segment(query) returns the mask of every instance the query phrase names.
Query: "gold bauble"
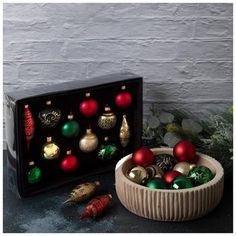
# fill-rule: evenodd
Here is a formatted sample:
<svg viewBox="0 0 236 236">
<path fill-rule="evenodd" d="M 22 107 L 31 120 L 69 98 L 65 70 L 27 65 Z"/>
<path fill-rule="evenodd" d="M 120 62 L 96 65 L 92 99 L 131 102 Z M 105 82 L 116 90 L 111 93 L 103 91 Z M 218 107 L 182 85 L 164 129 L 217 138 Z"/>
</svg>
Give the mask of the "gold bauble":
<svg viewBox="0 0 236 236">
<path fill-rule="evenodd" d="M 126 175 L 128 178 L 129 179 L 133 182 L 138 183 L 136 184 L 141 184 L 142 180 L 146 179 L 148 178 L 148 174 L 146 170 L 144 170 L 146 169 L 140 166 L 135 166 L 137 167 L 134 167 L 130 170 L 128 171 Z"/>
<path fill-rule="evenodd" d="M 120 133 L 120 139 L 121 145 L 122 147 L 126 147 L 128 144 L 130 140 L 130 130 L 126 117 L 126 115 L 123 115 L 122 126 L 121 124 Z"/>
<path fill-rule="evenodd" d="M 60 149 L 58 145 L 54 142 L 52 142 L 52 137 L 47 137 L 47 142 L 43 145 L 42 150 L 42 155 L 44 159 L 51 160 L 58 158 L 60 154 Z"/>
<path fill-rule="evenodd" d="M 173 169 L 174 170 L 179 172 L 182 173 L 182 174 L 187 176 L 191 169 L 192 170 L 196 165 L 197 164 L 193 164 L 186 162 L 180 162 L 176 164 Z"/>
<path fill-rule="evenodd" d="M 103 129 L 108 130 L 112 128 L 116 125 L 117 118 L 115 114 L 111 111 L 111 108 L 107 105 L 106 105 L 104 110 L 106 111 L 100 116 L 99 115 L 98 122 L 98 126 Z"/>
<path fill-rule="evenodd" d="M 146 166 L 146 170 L 149 176 L 149 178 L 157 177 L 161 178 L 162 177 L 164 173 L 162 169 L 156 165 L 152 165 L 147 167 Z"/>
<path fill-rule="evenodd" d="M 87 129 L 86 132 L 86 134 L 82 136 L 82 137 L 79 142 L 79 146 L 81 151 L 87 153 L 94 151 L 97 147 L 98 143 L 98 139 L 96 135 L 93 132 L 92 134 L 92 129 Z"/>
</svg>

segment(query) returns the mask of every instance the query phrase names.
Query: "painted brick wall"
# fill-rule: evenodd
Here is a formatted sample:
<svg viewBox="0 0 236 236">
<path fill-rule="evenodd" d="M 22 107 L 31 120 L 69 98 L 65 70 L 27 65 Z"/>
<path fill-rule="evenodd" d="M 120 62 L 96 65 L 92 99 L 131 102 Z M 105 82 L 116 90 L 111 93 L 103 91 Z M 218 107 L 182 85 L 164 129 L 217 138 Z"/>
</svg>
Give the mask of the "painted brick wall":
<svg viewBox="0 0 236 236">
<path fill-rule="evenodd" d="M 94 76 L 121 71 L 131 71 L 144 76 L 144 105 L 145 115 L 148 111 L 148 104 L 155 102 L 159 108 L 171 109 L 176 108 L 185 109 L 200 116 L 207 116 L 210 111 L 220 111 L 226 108 L 232 101 L 232 25 L 233 13 L 232 4 L 95 4 L 57 4 L 4 4 L 4 91 L 10 91 L 77 79 L 86 80 Z"/>
</svg>

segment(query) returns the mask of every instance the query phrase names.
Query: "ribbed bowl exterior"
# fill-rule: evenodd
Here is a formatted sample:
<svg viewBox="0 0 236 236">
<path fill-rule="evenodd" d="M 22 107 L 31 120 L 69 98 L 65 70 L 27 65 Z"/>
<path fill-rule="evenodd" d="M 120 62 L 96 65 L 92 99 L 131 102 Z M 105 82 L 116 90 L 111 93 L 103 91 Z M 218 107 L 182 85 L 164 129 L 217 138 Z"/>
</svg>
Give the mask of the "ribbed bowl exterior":
<svg viewBox="0 0 236 236">
<path fill-rule="evenodd" d="M 198 152 L 199 158 L 198 164 L 209 167 L 216 176 L 209 182 L 203 185 L 197 187 L 181 190 L 166 190 L 150 189 L 132 182 L 125 175 L 126 171 L 131 167 L 131 154 L 125 157 L 117 163 L 115 175 L 116 180 L 116 191 L 120 201 L 127 209 L 133 213 L 146 218 L 162 221 L 184 221 L 198 218 L 212 211 L 219 203 L 223 195 L 224 181 L 224 176 L 223 169 L 219 162 L 212 158 Z M 163 153 L 172 154 L 174 149 L 168 148 L 154 148 L 152 150 L 155 155 Z"/>
</svg>

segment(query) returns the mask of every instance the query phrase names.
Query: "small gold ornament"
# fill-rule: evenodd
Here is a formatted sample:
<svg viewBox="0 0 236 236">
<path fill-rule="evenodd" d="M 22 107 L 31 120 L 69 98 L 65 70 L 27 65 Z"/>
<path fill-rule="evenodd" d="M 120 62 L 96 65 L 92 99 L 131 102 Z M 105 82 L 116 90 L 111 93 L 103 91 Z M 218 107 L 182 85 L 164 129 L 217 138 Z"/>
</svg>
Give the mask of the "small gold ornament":
<svg viewBox="0 0 236 236">
<path fill-rule="evenodd" d="M 106 105 L 104 110 L 106 111 L 100 116 L 99 115 L 98 122 L 98 126 L 103 129 L 108 130 L 113 128 L 116 124 L 117 118 L 115 114 L 111 111 L 111 108 L 107 105 Z"/>
<path fill-rule="evenodd" d="M 98 143 L 98 139 L 96 135 L 92 132 L 92 129 L 87 129 L 86 132 L 86 134 L 82 136 L 82 137 L 79 142 L 79 146 L 81 150 L 82 151 L 86 153 L 88 153 L 94 151 L 97 147 Z"/>
<path fill-rule="evenodd" d="M 188 175 L 189 172 L 195 167 L 196 167 L 196 164 L 191 164 L 187 162 L 181 162 L 177 163 L 174 167 L 173 170 L 177 171 L 183 174 L 184 175 Z"/>
<path fill-rule="evenodd" d="M 120 140 L 122 147 L 126 147 L 128 144 L 130 140 L 130 128 L 127 121 L 126 116 L 127 115 L 123 115 L 122 126 L 121 124 L 120 133 Z"/>
<path fill-rule="evenodd" d="M 146 167 L 146 170 L 149 176 L 149 178 L 158 177 L 158 178 L 162 178 L 162 177 L 164 173 L 162 169 L 156 165 L 153 165 Z"/>
<path fill-rule="evenodd" d="M 58 158 L 60 154 L 60 149 L 58 145 L 54 142 L 52 142 L 52 137 L 47 137 L 47 142 L 43 145 L 42 150 L 42 155 L 44 159 L 51 160 Z"/>
<path fill-rule="evenodd" d="M 146 170 L 144 170 L 146 169 L 140 166 L 137 166 L 128 171 L 126 175 L 128 179 L 129 179 L 133 182 L 134 182 L 138 184 L 142 184 L 141 183 L 143 180 L 148 178 L 148 174 Z"/>
</svg>

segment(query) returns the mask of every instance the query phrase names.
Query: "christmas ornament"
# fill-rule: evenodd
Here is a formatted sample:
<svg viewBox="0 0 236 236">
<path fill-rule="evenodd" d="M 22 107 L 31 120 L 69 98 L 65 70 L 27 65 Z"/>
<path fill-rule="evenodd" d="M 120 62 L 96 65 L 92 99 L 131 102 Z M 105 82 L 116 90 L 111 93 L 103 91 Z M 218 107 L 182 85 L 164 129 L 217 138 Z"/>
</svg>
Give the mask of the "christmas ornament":
<svg viewBox="0 0 236 236">
<path fill-rule="evenodd" d="M 179 142 L 175 145 L 175 146 L 173 150 L 174 157 L 180 162 L 192 162 L 197 160 L 197 157 L 195 147 L 194 148 L 193 144 L 186 140 L 184 140 Z"/>
<path fill-rule="evenodd" d="M 97 101 L 93 99 L 90 98 L 90 93 L 86 93 L 86 95 L 84 95 L 88 98 L 87 99 L 83 101 L 80 105 L 80 113 L 84 115 L 85 117 L 89 118 L 93 116 L 97 113 L 98 107 Z"/>
<path fill-rule="evenodd" d="M 48 127 L 52 127 L 54 126 L 60 121 L 61 117 L 61 112 L 60 110 L 56 108 L 52 108 L 51 105 L 51 101 L 47 101 L 46 104 L 49 108 L 48 108 L 44 110 L 39 113 L 38 117 L 40 120 L 43 126 Z"/>
<path fill-rule="evenodd" d="M 151 189 L 167 189 L 168 186 L 167 185 L 163 179 L 161 178 L 153 178 L 149 180 L 148 181 L 146 186 Z"/>
<path fill-rule="evenodd" d="M 168 154 L 160 154 L 155 156 L 156 161 L 156 165 L 159 167 L 165 172 L 169 170 L 172 170 L 175 165 L 177 162 L 174 158 L 174 157 Z"/>
<path fill-rule="evenodd" d="M 100 185 L 100 182 L 98 181 L 94 181 L 96 182 L 89 182 L 77 185 L 72 191 L 69 195 L 69 197 L 64 203 L 72 202 L 76 202 L 78 203 L 88 199 L 95 193 L 97 189 Z"/>
<path fill-rule="evenodd" d="M 154 164 L 154 158 L 153 154 L 151 150 L 145 147 L 142 147 L 138 149 L 133 153 L 132 159 L 135 164 L 141 166 L 146 167 L 150 165 Z"/>
<path fill-rule="evenodd" d="M 77 121 L 73 120 L 73 118 L 74 118 L 72 114 L 68 115 L 68 120 L 62 127 L 62 135 L 69 138 L 72 137 L 76 137 L 78 135 L 80 128 L 80 127 Z"/>
<path fill-rule="evenodd" d="M 143 180 L 148 178 L 149 177 L 147 172 L 144 167 L 139 166 L 135 166 L 137 167 L 134 167 L 128 171 L 126 176 L 133 182 L 134 182 L 138 184 L 142 184 L 141 183 Z"/>
<path fill-rule="evenodd" d="M 126 116 L 127 115 L 123 115 L 122 126 L 121 124 L 120 131 L 120 139 L 121 145 L 122 147 L 126 147 L 128 144 L 130 140 L 130 128 L 127 121 Z"/>
<path fill-rule="evenodd" d="M 85 209 L 82 213 L 80 217 L 81 219 L 86 218 L 95 218 L 100 215 L 106 210 L 109 205 L 110 201 L 111 203 L 112 195 L 110 194 L 106 194 L 108 195 L 104 195 L 98 196 L 91 200 L 87 205 Z"/>
<path fill-rule="evenodd" d="M 181 189 L 192 188 L 193 186 L 191 182 L 191 180 L 184 176 L 178 176 L 180 177 L 176 177 L 173 181 L 171 187 L 173 189 L 177 189 L 175 190 Z"/>
<path fill-rule="evenodd" d="M 131 105 L 132 101 L 132 97 L 130 93 L 126 91 L 124 90 L 126 90 L 126 86 L 122 86 L 121 88 L 123 92 L 122 92 L 118 94 L 117 95 L 115 99 L 116 106 L 121 109 L 123 109 L 127 108 Z"/>
<path fill-rule="evenodd" d="M 29 161 L 29 165 L 31 168 L 28 173 L 28 183 L 31 184 L 35 184 L 39 182 L 40 182 L 40 181 L 42 177 L 42 173 L 41 169 L 38 168 L 32 160 L 30 163 Z"/>
<path fill-rule="evenodd" d="M 174 170 L 170 170 L 166 172 L 165 173 L 163 176 L 164 181 L 168 184 L 171 184 L 176 177 L 182 176 L 182 173 L 179 172 Z"/>
<path fill-rule="evenodd" d="M 42 150 L 42 155 L 44 159 L 50 160 L 58 158 L 60 154 L 60 149 L 58 145 L 54 142 L 52 142 L 52 137 L 47 137 L 47 142 L 43 145 Z"/>
<path fill-rule="evenodd" d="M 146 170 L 148 174 L 149 178 L 157 177 L 161 178 L 162 177 L 164 173 L 161 168 L 155 165 L 151 165 L 151 166 L 146 167 Z"/>
<path fill-rule="evenodd" d="M 76 156 L 75 156 L 71 154 L 71 150 L 68 150 L 66 154 L 67 156 L 63 159 L 61 163 L 61 167 L 62 171 L 69 173 L 67 172 L 73 172 L 78 168 L 79 162 Z"/>
<path fill-rule="evenodd" d="M 182 173 L 182 174 L 187 176 L 190 170 L 192 170 L 196 165 L 197 164 L 193 164 L 186 162 L 180 162 L 176 164 L 173 169 L 174 170 L 179 172 Z"/>
<path fill-rule="evenodd" d="M 146 178 L 142 180 L 140 184 L 140 185 L 145 186 L 146 186 L 149 179 L 147 178 Z"/>
<path fill-rule="evenodd" d="M 108 137 L 105 137 L 104 140 L 105 140 L 105 144 L 101 145 L 101 146 L 98 152 L 98 158 L 102 160 L 108 160 L 113 158 L 116 154 L 118 149 L 117 148 L 115 144 L 113 143 L 109 144 L 108 141 Z"/>
<path fill-rule="evenodd" d="M 83 135 L 79 142 L 79 144 L 80 150 L 86 153 L 88 153 L 94 151 L 97 147 L 98 143 L 98 139 L 96 135 L 92 132 L 92 129 L 87 129 L 86 132 L 87 133 Z"/>
<path fill-rule="evenodd" d="M 99 115 L 98 121 L 98 125 L 101 129 L 108 130 L 113 128 L 116 124 L 117 119 L 116 115 L 112 112 L 110 107 L 107 105 L 106 105 L 104 110 L 106 111 L 100 116 Z"/>
<path fill-rule="evenodd" d="M 208 182 L 214 177 L 213 174 L 209 168 L 204 166 L 197 166 L 199 167 L 195 167 L 189 172 L 188 176 L 194 184 L 196 186 L 207 183 Z"/>
<path fill-rule="evenodd" d="M 33 117 L 31 111 L 29 109 L 29 105 L 25 105 L 24 108 L 24 130 L 27 146 L 28 151 L 29 149 L 30 143 L 34 135 L 35 129 L 35 125 Z"/>
</svg>

